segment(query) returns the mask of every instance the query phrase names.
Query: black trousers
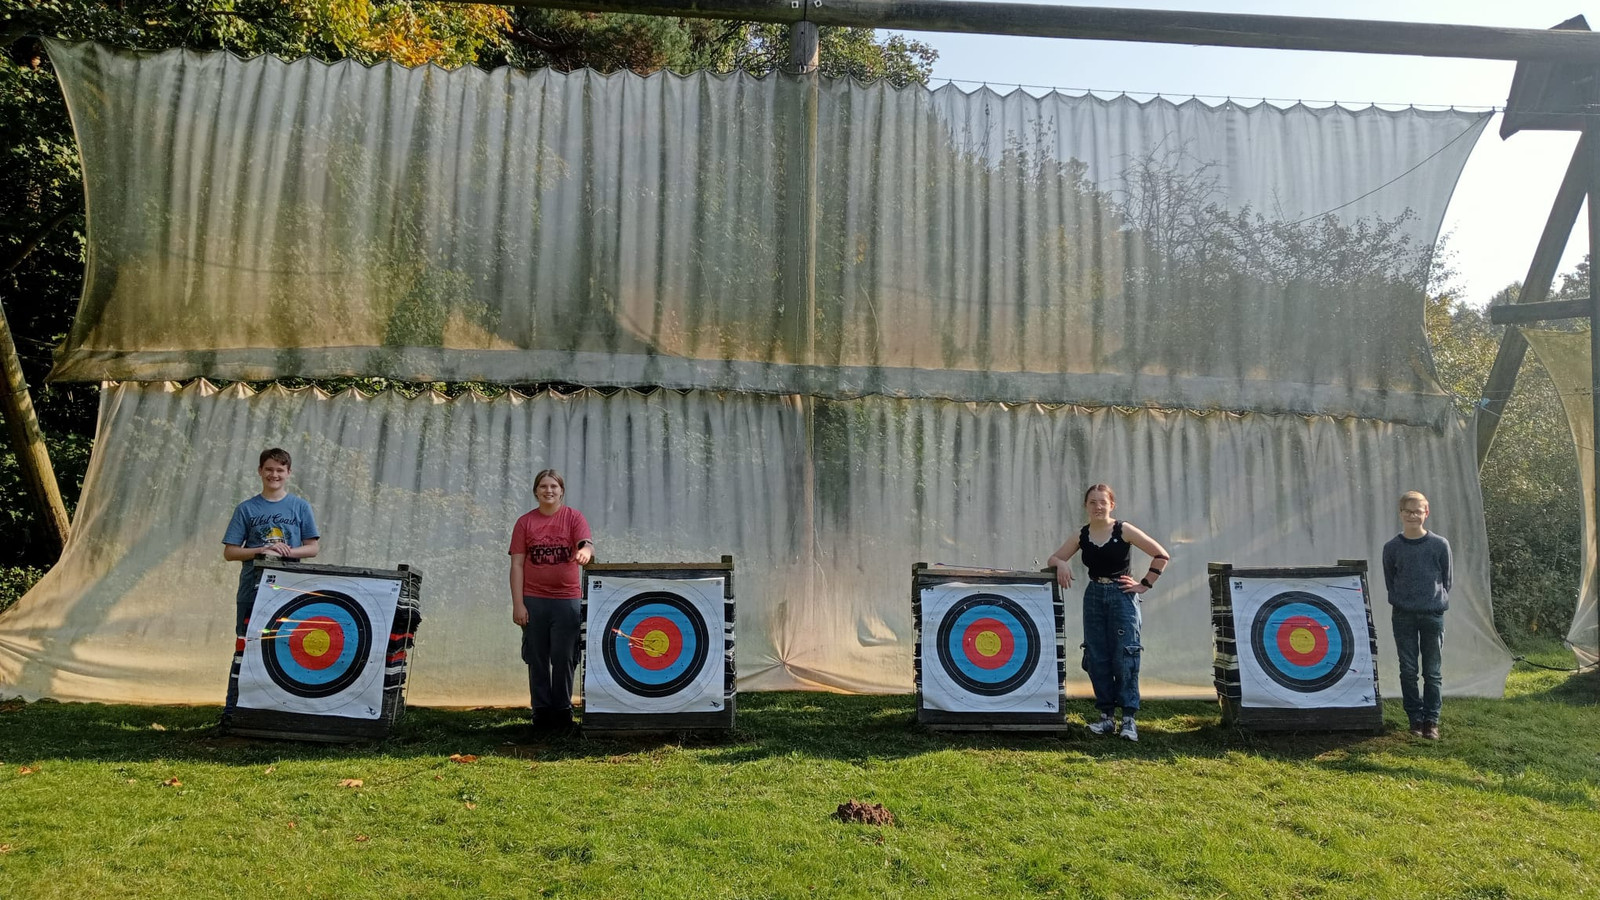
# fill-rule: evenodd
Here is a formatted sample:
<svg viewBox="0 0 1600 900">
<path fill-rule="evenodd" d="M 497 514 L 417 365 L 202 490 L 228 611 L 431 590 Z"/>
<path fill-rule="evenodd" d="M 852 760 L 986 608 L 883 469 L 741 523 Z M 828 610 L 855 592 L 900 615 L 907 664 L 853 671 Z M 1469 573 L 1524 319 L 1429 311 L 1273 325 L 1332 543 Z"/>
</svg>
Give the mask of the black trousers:
<svg viewBox="0 0 1600 900">
<path fill-rule="evenodd" d="M 570 712 L 575 672 L 578 661 L 578 642 L 581 623 L 581 599 L 558 599 L 524 596 L 523 600 L 529 616 L 528 624 L 522 627 L 522 659 L 527 664 L 531 706 L 536 715 L 543 710 Z"/>
</svg>

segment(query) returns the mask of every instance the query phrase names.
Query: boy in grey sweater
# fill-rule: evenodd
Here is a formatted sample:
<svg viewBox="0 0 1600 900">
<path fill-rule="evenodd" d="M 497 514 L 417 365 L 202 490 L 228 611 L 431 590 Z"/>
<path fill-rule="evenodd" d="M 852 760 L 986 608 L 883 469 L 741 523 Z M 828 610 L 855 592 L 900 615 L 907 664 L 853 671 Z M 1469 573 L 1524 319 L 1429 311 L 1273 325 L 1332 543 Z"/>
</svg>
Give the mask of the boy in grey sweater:
<svg viewBox="0 0 1600 900">
<path fill-rule="evenodd" d="M 1399 504 L 1402 532 L 1383 546 L 1383 573 L 1392 613 L 1392 630 L 1396 642 L 1403 703 L 1413 735 L 1431 740 L 1439 739 L 1439 720 L 1441 707 L 1443 620 L 1452 579 L 1452 558 L 1448 540 L 1424 529 L 1430 511 L 1427 498 L 1418 491 L 1403 493 Z M 1418 685 L 1419 670 L 1422 683 L 1420 693 Z"/>
</svg>

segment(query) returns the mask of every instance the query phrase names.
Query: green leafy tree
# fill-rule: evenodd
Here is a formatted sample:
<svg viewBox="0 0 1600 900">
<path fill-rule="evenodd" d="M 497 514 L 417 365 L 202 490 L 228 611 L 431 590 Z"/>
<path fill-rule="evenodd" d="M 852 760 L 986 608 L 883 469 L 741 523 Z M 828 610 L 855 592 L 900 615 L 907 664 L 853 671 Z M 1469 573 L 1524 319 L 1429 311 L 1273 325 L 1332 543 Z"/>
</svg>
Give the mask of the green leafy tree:
<svg viewBox="0 0 1600 900">
<path fill-rule="evenodd" d="M 526 68 L 545 67 L 566 71 L 587 67 L 601 71 L 630 70 L 646 75 L 664 69 L 682 72 L 706 69 L 717 71 L 743 70 L 760 75 L 788 68 L 789 42 L 787 26 L 773 24 L 666 18 L 640 15 L 587 13 L 519 8 L 514 13 L 501 59 L 490 59 Z M 882 38 L 868 28 L 825 28 L 820 31 L 819 66 L 822 75 L 867 80 L 886 79 L 898 86 L 927 82 L 938 53 L 928 45 L 895 34 Z"/>
<path fill-rule="evenodd" d="M 1581 571 L 1582 501 L 1577 464 L 1566 416 L 1556 387 L 1531 351 L 1526 357 L 1498 427 L 1495 443 L 1480 472 L 1490 556 L 1491 585 L 1497 628 L 1512 642 L 1527 636 L 1563 635 L 1571 619 Z M 1451 393 L 1464 413 L 1477 407 L 1505 327 L 1490 323 L 1486 310 L 1464 304 L 1446 292 L 1429 295 L 1426 308 L 1426 325 L 1440 382 Z M 1560 295 L 1587 294 L 1587 262 L 1562 278 Z M 1514 302 L 1521 285 L 1512 285 L 1500 292 L 1490 305 Z"/>
</svg>

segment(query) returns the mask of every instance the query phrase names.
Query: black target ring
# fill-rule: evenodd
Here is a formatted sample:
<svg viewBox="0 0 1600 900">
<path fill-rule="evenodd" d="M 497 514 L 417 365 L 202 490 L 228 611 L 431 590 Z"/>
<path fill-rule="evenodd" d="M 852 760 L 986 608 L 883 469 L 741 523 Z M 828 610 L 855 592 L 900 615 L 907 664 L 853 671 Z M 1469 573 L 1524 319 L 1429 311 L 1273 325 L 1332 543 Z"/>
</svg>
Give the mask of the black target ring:
<svg viewBox="0 0 1600 900">
<path fill-rule="evenodd" d="M 936 647 L 939 661 L 945 673 L 964 690 L 982 696 L 1001 696 L 1012 692 L 1033 678 L 1041 652 L 1040 636 L 1031 615 L 1012 599 L 994 593 L 978 593 L 967 596 L 953 606 L 944 614 L 936 636 Z M 1013 643 L 1025 643 L 1020 660 L 993 678 L 983 677 L 986 673 L 977 672 L 970 674 L 957 658 L 955 648 L 963 643 L 955 630 L 965 617 L 969 619 L 978 615 L 1013 628 Z"/>
<path fill-rule="evenodd" d="M 1325 598 L 1303 591 L 1285 591 L 1267 600 L 1256 613 L 1251 630 L 1251 648 L 1261 669 L 1275 683 L 1297 693 L 1315 693 L 1336 685 L 1347 674 L 1354 659 L 1355 645 L 1353 630 L 1345 615 Z M 1269 642 L 1269 630 L 1279 630 L 1287 624 L 1281 621 L 1287 613 L 1326 630 L 1330 643 L 1336 639 L 1338 646 L 1311 665 L 1295 666 L 1276 645 L 1276 641 Z"/>
<path fill-rule="evenodd" d="M 319 590 L 302 595 L 281 607 L 261 634 L 258 644 L 264 669 L 272 682 L 287 693 L 304 698 L 321 698 L 336 695 L 357 682 L 366 668 L 372 643 L 372 624 L 364 608 L 350 596 L 333 590 Z M 337 669 L 325 676 L 297 666 L 291 647 L 296 629 L 312 618 L 329 618 L 340 626 L 339 631 L 344 646 L 351 646 L 347 660 L 343 654 Z"/>
<path fill-rule="evenodd" d="M 618 605 L 607 620 L 601 644 L 605 668 L 619 687 L 641 697 L 666 697 L 680 692 L 702 675 L 709 653 L 708 627 L 699 610 L 685 598 L 671 592 L 651 591 L 636 595 Z M 664 677 L 656 677 L 651 671 L 640 668 L 630 651 L 624 656 L 624 648 L 629 648 L 631 631 L 627 626 L 642 614 L 656 619 L 664 614 L 678 627 L 680 641 L 677 650 L 688 654 L 686 664 L 674 665 Z"/>
</svg>

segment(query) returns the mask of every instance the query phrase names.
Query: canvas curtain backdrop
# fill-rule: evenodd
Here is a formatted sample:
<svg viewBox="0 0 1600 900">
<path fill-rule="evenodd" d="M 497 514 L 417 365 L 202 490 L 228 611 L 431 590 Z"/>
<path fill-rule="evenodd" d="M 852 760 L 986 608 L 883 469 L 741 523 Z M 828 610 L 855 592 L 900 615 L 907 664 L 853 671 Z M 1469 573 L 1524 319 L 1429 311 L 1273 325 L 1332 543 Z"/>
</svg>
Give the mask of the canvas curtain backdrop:
<svg viewBox="0 0 1600 900">
<path fill-rule="evenodd" d="M 1525 328 L 1522 332 L 1555 385 L 1567 415 L 1577 454 L 1580 485 L 1583 500 L 1584 542 L 1580 582 L 1573 621 L 1566 638 L 1581 665 L 1591 665 L 1600 660 L 1600 609 L 1597 605 L 1594 579 L 1596 575 L 1596 526 L 1592 458 L 1594 443 L 1590 349 L 1590 337 L 1587 332 L 1577 333 Z"/>
<path fill-rule="evenodd" d="M 589 518 L 602 561 L 711 561 L 734 554 L 740 688 L 910 691 L 914 637 L 909 597 L 913 562 L 1034 569 L 1082 522 L 1081 487 L 1100 479 L 1118 486 L 1119 514 L 1158 537 L 1174 556 L 1167 573 L 1144 601 L 1143 686 L 1149 696 L 1210 697 L 1212 654 L 1206 563 L 1325 565 L 1343 557 L 1370 559 L 1382 688 L 1395 696 L 1396 672 L 1379 562 L 1382 544 L 1399 529 L 1395 500 L 1406 488 L 1422 489 L 1433 502 L 1432 526 L 1451 539 L 1458 562 L 1445 650 L 1445 688 L 1453 695 L 1499 695 L 1510 661 L 1493 628 L 1472 432 L 1358 419 L 871 398 L 834 401 L 785 396 L 663 390 L 443 397 L 213 387 L 127 383 L 104 390 L 100 436 L 69 546 L 61 562 L 0 621 L 0 684 L 8 695 L 136 702 L 213 702 L 221 699 L 231 651 L 236 564 L 221 560 L 221 537 L 234 503 L 258 490 L 255 447 L 295 447 L 291 487 L 312 502 L 322 534 L 320 562 L 367 566 L 413 565 L 422 571 L 422 613 L 408 689 L 413 703 L 446 705 L 524 704 L 527 690 L 506 584 L 511 525 L 532 503 L 532 475 L 549 464 L 566 474 L 568 502 Z M 1082 567 L 1066 598 L 1069 695 L 1090 694 L 1079 660 Z"/>
<path fill-rule="evenodd" d="M 1492 630 L 1472 436 L 1435 379 L 1421 313 L 1433 242 L 1455 178 L 1488 116 L 1455 112 L 1256 106 L 925 89 L 785 76 L 449 71 L 176 51 L 147 54 L 51 43 L 84 158 L 90 245 L 84 297 L 54 377 L 122 382 L 105 389 L 97 449 L 64 560 L 0 624 L 0 690 L 31 696 L 185 702 L 221 695 L 233 574 L 217 547 L 231 505 L 256 491 L 255 454 L 273 444 L 295 453 L 295 484 L 318 509 L 327 563 L 419 565 L 427 575 L 412 698 L 424 703 L 522 702 L 504 578 L 510 525 L 531 504 L 531 473 L 558 466 L 611 562 L 737 559 L 741 687 L 910 690 L 909 577 L 912 562 L 1033 568 L 1082 523 L 1081 491 L 1095 481 L 1117 485 L 1122 514 L 1169 545 L 1175 564 L 1146 604 L 1145 684 L 1154 697 L 1209 694 L 1211 648 L 1204 564 L 1291 565 L 1380 556 L 1401 490 L 1425 490 L 1459 560 L 1446 675 L 1451 693 L 1498 695 L 1510 658 Z M 218 389 L 203 379 L 321 378 L 344 375 L 530 386 L 497 396 Z"/>
</svg>

